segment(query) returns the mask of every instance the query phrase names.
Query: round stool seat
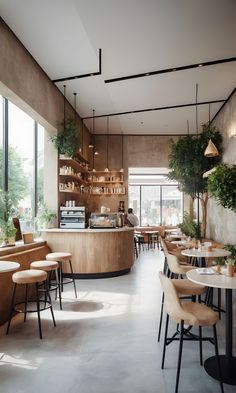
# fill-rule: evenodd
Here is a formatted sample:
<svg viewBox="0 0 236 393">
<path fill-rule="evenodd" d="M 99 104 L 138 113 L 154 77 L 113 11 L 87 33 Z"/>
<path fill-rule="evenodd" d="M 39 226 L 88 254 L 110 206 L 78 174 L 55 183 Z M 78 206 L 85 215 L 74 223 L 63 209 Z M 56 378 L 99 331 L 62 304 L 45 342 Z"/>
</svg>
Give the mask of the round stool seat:
<svg viewBox="0 0 236 393">
<path fill-rule="evenodd" d="M 58 263 L 55 261 L 39 260 L 41 261 L 36 261 L 31 263 L 30 268 L 33 269 L 38 270 L 42 270 L 46 272 L 48 271 L 52 271 L 57 269 L 58 267 Z"/>
<path fill-rule="evenodd" d="M 53 252 L 55 253 L 50 253 L 46 255 L 46 259 L 50 261 L 65 262 L 69 261 L 72 257 L 72 255 L 71 253 L 63 252 Z"/>
<path fill-rule="evenodd" d="M 39 270 L 22 270 L 24 271 L 20 271 L 13 274 L 12 279 L 14 283 L 19 284 L 25 284 L 36 283 L 44 281 L 47 279 L 47 274 L 45 271 Z"/>
</svg>

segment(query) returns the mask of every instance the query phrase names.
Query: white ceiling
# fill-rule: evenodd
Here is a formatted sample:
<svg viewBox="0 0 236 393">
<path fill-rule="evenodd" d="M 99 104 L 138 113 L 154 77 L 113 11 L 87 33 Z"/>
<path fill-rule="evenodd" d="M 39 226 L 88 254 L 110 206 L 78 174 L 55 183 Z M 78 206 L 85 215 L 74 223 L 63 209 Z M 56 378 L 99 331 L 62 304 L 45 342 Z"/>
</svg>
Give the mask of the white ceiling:
<svg viewBox="0 0 236 393">
<path fill-rule="evenodd" d="M 236 86 L 236 62 L 229 63 L 133 79 L 112 83 L 103 83 L 107 79 L 232 57 L 236 57 L 236 25 L 235 21 L 236 9 L 236 1 L 230 0 L 88 0 L 0 0 L 0 13 L 2 17 L 52 80 L 77 75 L 98 71 L 98 51 L 102 48 L 102 74 L 97 76 L 56 83 L 61 90 L 66 83 L 66 96 L 73 106 L 74 99 L 73 92 L 77 93 L 77 111 L 81 117 L 92 116 L 92 109 L 95 109 L 95 116 L 151 108 L 195 103 L 195 90 L 198 83 L 198 102 L 226 99 Z M 190 124 L 190 133 L 196 133 L 195 107 L 182 108 L 129 114 L 110 117 L 110 133 L 139 134 L 182 134 L 187 132 L 187 119 Z M 209 105 L 198 106 L 198 126 L 208 121 Z M 106 117 L 105 117 L 95 120 L 95 133 L 106 133 Z M 211 104 L 211 117 L 213 117 L 222 104 Z M 92 120 L 85 120 L 85 124 L 92 129 Z"/>
</svg>

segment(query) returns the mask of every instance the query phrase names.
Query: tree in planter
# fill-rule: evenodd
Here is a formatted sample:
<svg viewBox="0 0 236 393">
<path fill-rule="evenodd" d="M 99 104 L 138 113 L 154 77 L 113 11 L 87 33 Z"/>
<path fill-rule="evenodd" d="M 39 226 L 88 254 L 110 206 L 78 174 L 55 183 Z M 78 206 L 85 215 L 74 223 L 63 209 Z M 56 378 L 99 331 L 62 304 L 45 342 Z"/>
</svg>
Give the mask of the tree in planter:
<svg viewBox="0 0 236 393">
<path fill-rule="evenodd" d="M 222 137 L 219 131 L 214 127 L 212 127 L 207 124 L 202 126 L 202 132 L 198 135 L 187 135 L 180 138 L 175 142 L 171 139 L 171 151 L 169 157 L 169 167 L 170 169 L 169 178 L 178 182 L 179 184 L 179 189 L 185 193 L 191 196 L 192 199 L 199 198 L 202 210 L 202 223 L 201 236 L 205 238 L 206 224 L 206 213 L 208 197 L 207 179 L 203 178 L 203 174 L 213 168 L 221 160 L 221 156 L 208 158 L 203 155 L 210 138 L 216 146 L 220 154 L 222 151 Z"/>
<path fill-rule="evenodd" d="M 236 212 L 236 165 L 231 166 L 225 163 L 220 163 L 216 168 L 214 172 L 210 174 L 207 180 L 208 188 L 210 195 L 213 196 L 220 205 L 233 211 Z"/>
<path fill-rule="evenodd" d="M 79 149 L 80 145 L 80 140 L 78 130 L 77 132 L 76 125 L 74 119 L 69 118 L 64 121 L 64 122 L 60 124 L 60 128 L 62 128 L 62 131 L 59 131 L 57 135 L 53 135 L 50 139 L 52 141 L 59 152 L 59 154 L 64 154 L 69 157 L 73 157 Z"/>
</svg>

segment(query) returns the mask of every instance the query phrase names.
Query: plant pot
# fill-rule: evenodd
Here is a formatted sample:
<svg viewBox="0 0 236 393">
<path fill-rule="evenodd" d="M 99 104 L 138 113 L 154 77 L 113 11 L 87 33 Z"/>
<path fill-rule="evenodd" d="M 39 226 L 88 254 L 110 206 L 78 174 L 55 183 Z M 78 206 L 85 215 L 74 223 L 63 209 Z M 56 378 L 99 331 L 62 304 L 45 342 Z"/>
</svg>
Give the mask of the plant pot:
<svg viewBox="0 0 236 393">
<path fill-rule="evenodd" d="M 227 276 L 232 277 L 234 277 L 234 266 L 231 264 L 227 264 Z"/>
</svg>

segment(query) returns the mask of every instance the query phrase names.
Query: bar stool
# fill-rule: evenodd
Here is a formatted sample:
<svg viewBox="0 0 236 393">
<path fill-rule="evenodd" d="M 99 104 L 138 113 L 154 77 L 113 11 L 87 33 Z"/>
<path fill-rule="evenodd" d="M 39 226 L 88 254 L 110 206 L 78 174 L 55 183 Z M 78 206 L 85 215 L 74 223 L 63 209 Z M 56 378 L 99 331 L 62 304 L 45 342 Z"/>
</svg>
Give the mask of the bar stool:
<svg viewBox="0 0 236 393">
<path fill-rule="evenodd" d="M 62 293 L 63 291 L 63 286 L 66 284 L 73 282 L 74 290 L 75 294 L 75 298 L 77 298 L 77 294 L 75 280 L 73 276 L 73 272 L 71 260 L 72 256 L 72 254 L 67 252 L 54 252 L 46 255 L 46 260 L 58 262 L 59 268 L 59 282 L 61 290 Z M 70 269 L 72 275 L 72 279 L 70 279 L 66 281 L 63 280 L 63 264 L 65 263 L 69 263 Z"/>
<path fill-rule="evenodd" d="M 54 327 L 56 324 L 52 307 L 51 299 L 47 284 L 47 272 L 40 270 L 23 270 L 13 274 L 12 278 L 14 285 L 12 298 L 11 303 L 9 319 L 6 334 L 8 334 L 10 328 L 12 317 L 13 311 L 24 313 L 24 323 L 26 320 L 26 316 L 28 312 L 36 312 L 37 310 L 39 333 L 40 339 L 42 339 L 42 333 L 40 313 L 42 311 L 49 308 L 52 316 Z M 28 303 L 34 303 L 35 300 L 28 300 L 28 284 L 35 284 L 36 297 L 36 303 L 37 308 L 32 310 L 28 310 Z M 15 303 L 15 297 L 17 285 L 25 285 L 25 298 L 24 302 Z M 41 282 L 45 284 L 45 289 L 43 289 L 46 295 L 46 305 L 45 302 L 42 303 L 44 304 L 41 308 L 40 303 L 40 293 L 41 291 L 40 286 Z M 23 309 L 17 308 L 21 305 L 24 305 Z"/>
<path fill-rule="evenodd" d="M 36 270 L 42 270 L 46 272 L 47 272 L 48 290 L 51 291 L 56 291 L 56 300 L 57 298 L 57 288 L 59 293 L 59 297 L 60 309 L 62 310 L 61 288 L 61 286 L 59 285 L 58 270 L 59 267 L 58 262 L 43 260 L 39 260 L 41 261 L 35 261 L 31 263 L 30 268 Z M 52 282 L 52 275 L 53 271 L 55 274 L 56 282 L 54 285 Z"/>
</svg>

